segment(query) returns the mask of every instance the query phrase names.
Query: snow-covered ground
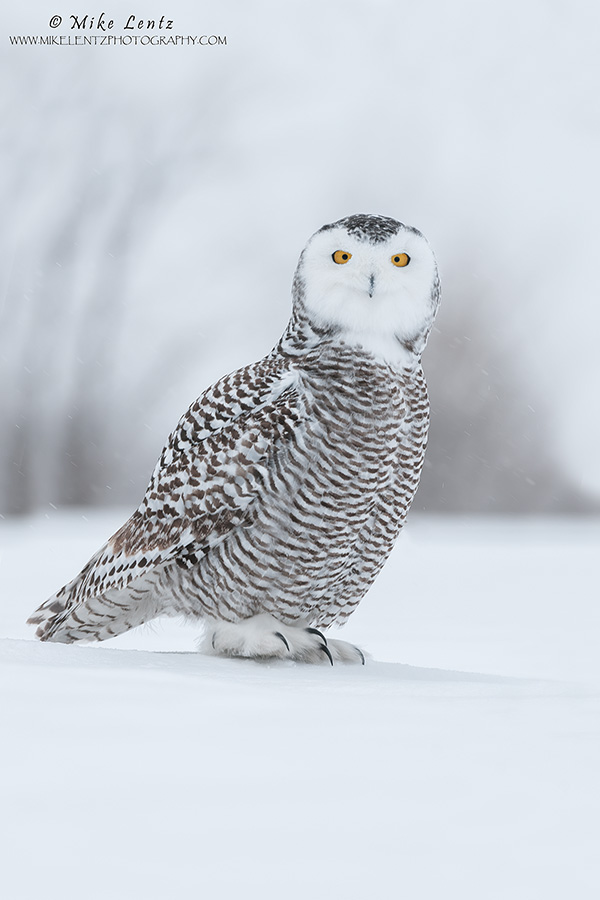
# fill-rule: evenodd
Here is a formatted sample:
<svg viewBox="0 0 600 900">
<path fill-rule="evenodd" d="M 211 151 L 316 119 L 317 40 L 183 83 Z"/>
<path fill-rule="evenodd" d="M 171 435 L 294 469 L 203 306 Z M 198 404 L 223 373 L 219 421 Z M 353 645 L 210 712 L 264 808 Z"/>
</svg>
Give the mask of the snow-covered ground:
<svg viewBox="0 0 600 900">
<path fill-rule="evenodd" d="M 194 653 L 196 630 L 168 621 L 98 646 L 44 645 L 34 642 L 23 620 L 36 605 L 72 576 L 124 517 L 116 513 L 73 514 L 0 522 L 1 742 L 3 898 L 74 898 L 253 897 L 405 898 L 409 900 L 596 900 L 600 894 L 600 686 L 598 576 L 599 521 L 412 519 L 387 567 L 343 634 L 373 654 L 366 667 L 315 667 L 211 659 Z"/>
</svg>

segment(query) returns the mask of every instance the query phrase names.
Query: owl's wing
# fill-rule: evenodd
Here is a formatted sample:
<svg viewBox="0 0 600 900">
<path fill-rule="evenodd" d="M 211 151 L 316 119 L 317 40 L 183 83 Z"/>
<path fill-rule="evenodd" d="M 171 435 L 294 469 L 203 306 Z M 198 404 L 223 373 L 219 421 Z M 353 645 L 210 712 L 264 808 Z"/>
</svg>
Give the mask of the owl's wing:
<svg viewBox="0 0 600 900">
<path fill-rule="evenodd" d="M 268 357 L 262 361 L 226 376 L 206 391 L 186 412 L 169 438 L 154 471 L 142 503 L 130 518 L 89 561 L 79 575 L 33 613 L 28 622 L 39 626 L 37 635 L 46 639 L 67 612 L 95 597 L 108 595 L 112 597 L 129 586 L 141 589 L 154 568 L 175 559 L 182 565 L 192 564 L 245 519 L 248 509 L 261 490 L 270 462 L 294 435 L 302 417 L 296 372 L 278 360 Z"/>
</svg>

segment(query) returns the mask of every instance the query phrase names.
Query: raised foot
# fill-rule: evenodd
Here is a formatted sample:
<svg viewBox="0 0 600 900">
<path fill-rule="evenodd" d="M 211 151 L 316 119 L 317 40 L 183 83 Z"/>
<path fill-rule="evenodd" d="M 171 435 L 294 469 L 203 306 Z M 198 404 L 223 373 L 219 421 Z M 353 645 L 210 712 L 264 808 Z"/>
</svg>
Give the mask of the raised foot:
<svg viewBox="0 0 600 900">
<path fill-rule="evenodd" d="M 200 648 L 205 652 L 218 655 L 261 659 L 276 658 L 331 665 L 337 662 L 365 664 L 365 657 L 360 649 L 349 643 L 337 640 L 328 640 L 317 628 L 285 625 L 269 614 L 260 614 L 236 623 L 222 622 L 207 625 L 206 635 Z"/>
</svg>

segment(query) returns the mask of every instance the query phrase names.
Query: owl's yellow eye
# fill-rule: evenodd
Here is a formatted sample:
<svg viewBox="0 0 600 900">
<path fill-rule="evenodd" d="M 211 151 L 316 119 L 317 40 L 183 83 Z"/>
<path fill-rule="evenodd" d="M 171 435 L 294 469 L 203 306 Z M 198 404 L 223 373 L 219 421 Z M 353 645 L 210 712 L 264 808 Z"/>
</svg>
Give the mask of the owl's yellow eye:
<svg viewBox="0 0 600 900">
<path fill-rule="evenodd" d="M 391 260 L 394 265 L 398 267 L 404 267 L 408 265 L 410 261 L 410 257 L 405 253 L 396 254 L 392 256 Z"/>
<path fill-rule="evenodd" d="M 348 262 L 351 258 L 352 254 L 346 251 L 341 250 L 337 250 L 332 254 L 332 258 L 335 263 L 340 264 L 344 264 Z"/>
</svg>

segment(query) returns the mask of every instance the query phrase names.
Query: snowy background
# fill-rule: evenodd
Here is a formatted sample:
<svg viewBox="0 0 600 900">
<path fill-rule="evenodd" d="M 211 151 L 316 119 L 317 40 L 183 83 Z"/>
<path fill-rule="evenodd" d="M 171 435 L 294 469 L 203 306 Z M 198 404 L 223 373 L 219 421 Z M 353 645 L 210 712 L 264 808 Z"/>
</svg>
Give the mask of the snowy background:
<svg viewBox="0 0 600 900">
<path fill-rule="evenodd" d="M 553 0 L 496 3 L 371 0 L 175 2 L 109 9 L 119 35 L 127 15 L 173 19 L 176 35 L 226 35 L 227 44 L 213 47 L 13 47 L 8 35 L 47 35 L 50 16 L 101 12 L 32 0 L 2 12 L 0 218 L 0 650 L 2 654 L 2 879 L 7 897 L 324 896 L 543 900 L 598 897 L 600 694 L 598 583 L 600 304 L 597 290 L 600 7 L 576 0 L 566 9 Z M 138 502 L 165 438 L 186 406 L 216 377 L 269 351 L 288 320 L 291 276 L 305 240 L 322 224 L 354 212 L 380 212 L 421 228 L 437 253 L 443 288 L 443 305 L 424 360 L 434 409 L 427 466 L 408 527 L 386 569 L 344 633 L 374 656 L 365 669 L 264 666 L 205 659 L 194 654 L 195 630 L 167 622 L 94 648 L 37 645 L 22 621 L 32 609 L 73 575 Z"/>
<path fill-rule="evenodd" d="M 55 504 L 137 505 L 154 461 L 181 411 L 216 377 L 264 354 L 276 342 L 287 320 L 292 273 L 307 238 L 322 224 L 354 212 L 377 212 L 414 224 L 427 235 L 439 259 L 444 303 L 425 359 L 434 413 L 430 450 L 417 508 L 445 512 L 573 512 L 600 507 L 600 427 L 593 401 L 600 374 L 596 342 L 600 324 L 596 264 L 600 233 L 598 209 L 600 7 L 575 0 L 566 18 L 552 0 L 495 3 L 290 0 L 286 3 L 226 1 L 205 6 L 174 2 L 168 9 L 177 33 L 226 36 L 226 47 L 5 47 L 2 56 L 4 159 L 0 174 L 3 298 L 0 337 L 0 513 L 25 512 Z M 50 15 L 59 11 L 44 0 L 5 11 L 4 34 L 47 34 Z M 145 4 L 144 16 L 161 15 L 158 7 Z"/>
</svg>

